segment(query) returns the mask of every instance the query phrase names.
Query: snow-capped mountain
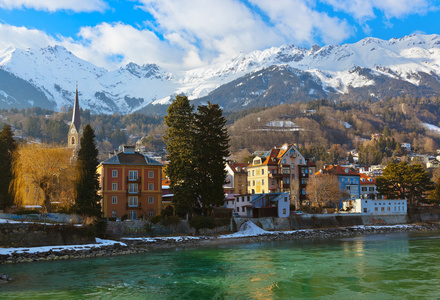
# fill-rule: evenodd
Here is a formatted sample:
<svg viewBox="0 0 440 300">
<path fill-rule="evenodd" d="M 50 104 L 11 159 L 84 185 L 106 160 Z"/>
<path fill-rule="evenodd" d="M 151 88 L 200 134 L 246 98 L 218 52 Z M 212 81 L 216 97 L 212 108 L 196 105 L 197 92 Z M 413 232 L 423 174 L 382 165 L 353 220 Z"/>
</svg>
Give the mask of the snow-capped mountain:
<svg viewBox="0 0 440 300">
<path fill-rule="evenodd" d="M 270 105 L 317 98 L 362 99 L 398 95 L 405 93 L 429 96 L 440 94 L 440 35 L 412 35 L 387 41 L 374 38 L 366 38 L 356 43 L 333 46 L 303 48 L 287 45 L 249 53 L 242 53 L 225 62 L 221 62 L 205 67 L 173 74 L 151 63 L 141 66 L 131 63 L 117 71 L 108 71 L 78 58 L 64 48 L 59 46 L 36 50 L 6 49 L 0 52 L 0 107 L 14 107 L 39 106 L 56 109 L 72 105 L 77 80 L 79 85 L 81 107 L 90 109 L 93 113 L 128 113 L 141 109 L 145 112 L 153 111 L 156 104 L 168 104 L 173 95 L 183 93 L 201 102 L 208 100 L 220 103 L 226 110 L 235 110 L 246 107 Z"/>
</svg>

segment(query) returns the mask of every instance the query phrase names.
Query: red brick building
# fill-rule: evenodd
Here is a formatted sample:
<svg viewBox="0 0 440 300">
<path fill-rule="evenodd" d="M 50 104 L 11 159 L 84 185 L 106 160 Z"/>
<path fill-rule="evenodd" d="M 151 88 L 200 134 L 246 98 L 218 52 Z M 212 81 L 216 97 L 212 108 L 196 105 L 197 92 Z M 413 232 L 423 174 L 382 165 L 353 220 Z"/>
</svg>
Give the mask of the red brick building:
<svg viewBox="0 0 440 300">
<path fill-rule="evenodd" d="M 120 218 L 126 215 L 129 219 L 137 219 L 141 218 L 148 219 L 160 214 L 162 205 L 162 164 L 136 151 L 133 146 L 124 146 L 123 151 L 116 154 L 104 161 L 98 166 L 97 171 L 100 175 L 103 216 Z"/>
</svg>

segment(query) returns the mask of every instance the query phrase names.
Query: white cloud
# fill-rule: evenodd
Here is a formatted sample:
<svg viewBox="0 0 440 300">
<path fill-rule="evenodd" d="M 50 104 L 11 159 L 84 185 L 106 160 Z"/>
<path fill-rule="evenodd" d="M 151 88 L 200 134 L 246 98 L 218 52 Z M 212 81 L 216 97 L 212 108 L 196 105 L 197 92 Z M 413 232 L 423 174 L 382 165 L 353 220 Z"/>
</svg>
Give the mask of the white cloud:
<svg viewBox="0 0 440 300">
<path fill-rule="evenodd" d="M 21 9 L 25 8 L 46 11 L 52 12 L 60 10 L 67 10 L 77 12 L 81 12 L 104 11 L 107 7 L 107 3 L 103 0 L 0 0 L 0 7 L 6 9 Z"/>
<path fill-rule="evenodd" d="M 236 0 L 212 0 L 208 1 L 202 0 L 141 0 L 144 4 L 143 9 L 150 13 L 155 19 L 156 28 L 169 42 L 187 52 L 187 67 L 194 66 L 200 63 L 200 58 L 206 62 L 219 57 L 229 57 L 241 51 L 249 51 L 283 43 L 284 39 L 275 32 L 274 28 L 269 27 L 261 20 L 260 16 L 254 13 L 242 3 Z"/>
<path fill-rule="evenodd" d="M 434 3 L 439 1 L 423 0 L 322 0 L 320 1 L 331 5 L 337 10 L 345 12 L 350 14 L 361 23 L 376 17 L 374 10 L 382 11 L 387 19 L 396 18 L 403 18 L 409 15 L 416 14 L 425 14 L 430 11 L 438 9 L 438 6 L 434 5 Z"/>
<path fill-rule="evenodd" d="M 313 44 L 318 38 L 326 43 L 337 43 L 341 42 L 347 38 L 352 34 L 352 29 L 345 20 L 330 17 L 325 13 L 316 11 L 314 7 L 311 6 L 312 2 L 305 0 L 281 0 L 277 1 L 253 0 L 249 1 L 257 6 L 269 17 L 271 21 L 283 36 L 288 40 L 300 43 Z"/>
<path fill-rule="evenodd" d="M 14 47 L 23 49 L 30 48 L 41 48 L 56 44 L 56 40 L 49 36 L 44 32 L 39 30 L 33 29 L 29 29 L 25 27 L 18 27 L 5 24 L 0 24 L 0 49 L 2 49 L 10 47 Z"/>
</svg>

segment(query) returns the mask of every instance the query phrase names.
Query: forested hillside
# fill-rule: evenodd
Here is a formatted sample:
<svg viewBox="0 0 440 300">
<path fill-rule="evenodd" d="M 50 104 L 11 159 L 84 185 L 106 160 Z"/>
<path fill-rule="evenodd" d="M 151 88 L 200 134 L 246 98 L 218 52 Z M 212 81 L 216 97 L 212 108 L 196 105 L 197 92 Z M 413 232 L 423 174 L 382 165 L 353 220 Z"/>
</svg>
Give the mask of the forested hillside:
<svg viewBox="0 0 440 300">
<path fill-rule="evenodd" d="M 339 159 L 347 157 L 347 151 L 354 149 L 359 150 L 361 162 L 368 164 L 379 163 L 386 157 L 401 156 L 406 154 L 400 147 L 400 143 L 410 143 L 414 152 L 434 154 L 440 144 L 440 135 L 438 131 L 429 130 L 440 126 L 440 97 L 420 98 L 405 96 L 377 101 L 354 102 L 345 101 L 336 103 L 328 100 L 319 100 L 280 105 L 273 107 L 260 107 L 224 114 L 228 121 L 228 128 L 231 139 L 231 150 L 233 154 L 241 153 L 249 154 L 255 151 L 263 151 L 286 143 L 296 143 L 307 157 L 315 157 L 318 162 L 333 163 Z M 100 150 L 103 154 L 116 148 L 121 144 L 132 144 L 141 138 L 148 151 L 163 152 L 164 144 L 162 140 L 164 130 L 163 117 L 158 116 L 152 117 L 141 114 L 119 115 L 94 115 L 87 111 L 81 111 L 81 120 L 83 125 L 90 123 L 95 130 Z M 48 143 L 66 144 L 68 123 L 71 119 L 71 110 L 58 113 L 43 109 L 34 108 L 32 109 L 21 109 L 1 110 L 0 128 L 4 122 L 11 124 L 26 136 Z M 378 134 L 375 139 L 371 140 L 372 134 Z"/>
</svg>

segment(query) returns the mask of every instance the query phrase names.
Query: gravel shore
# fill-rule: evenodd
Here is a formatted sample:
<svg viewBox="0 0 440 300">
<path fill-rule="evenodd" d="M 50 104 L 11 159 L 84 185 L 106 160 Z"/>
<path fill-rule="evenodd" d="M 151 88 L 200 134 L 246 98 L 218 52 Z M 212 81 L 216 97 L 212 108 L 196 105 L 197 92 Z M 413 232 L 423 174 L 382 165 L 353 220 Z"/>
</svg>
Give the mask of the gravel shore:
<svg viewBox="0 0 440 300">
<path fill-rule="evenodd" d="M 44 261 L 98 257 L 123 255 L 140 253 L 162 249 L 170 249 L 192 247 L 206 247 L 231 244 L 248 243 L 283 240 L 304 239 L 321 239 L 336 238 L 367 234 L 382 234 L 394 232 L 425 231 L 440 230 L 440 223 L 431 223 L 429 224 L 411 224 L 387 226 L 361 226 L 330 228 L 310 229 L 287 231 L 269 232 L 255 236 L 247 236 L 223 238 L 219 235 L 215 236 L 181 237 L 175 239 L 165 238 L 126 239 L 120 240 L 127 245 L 118 244 L 95 247 L 79 250 L 71 250 L 51 251 L 32 253 L 21 252 L 4 255 L 0 255 L 0 264 L 20 263 L 25 262 Z"/>
</svg>

